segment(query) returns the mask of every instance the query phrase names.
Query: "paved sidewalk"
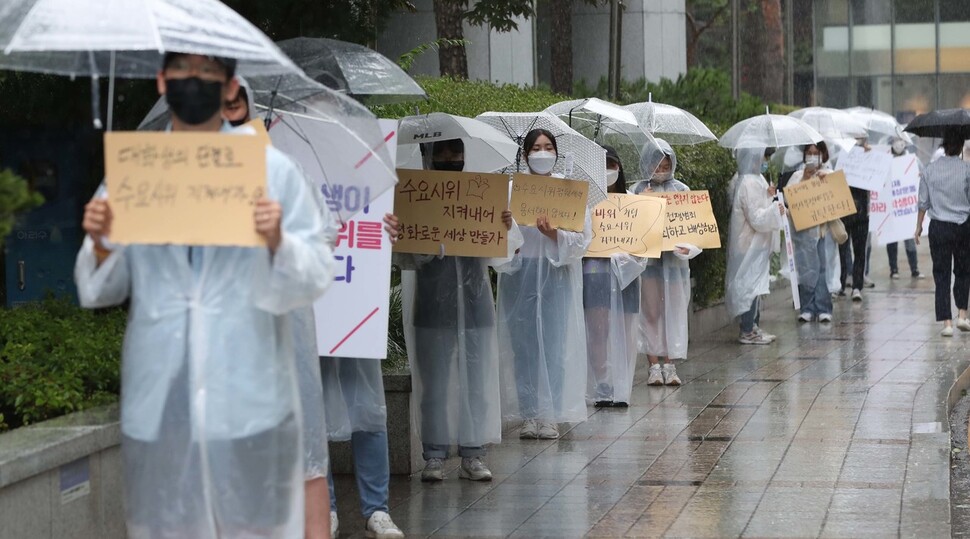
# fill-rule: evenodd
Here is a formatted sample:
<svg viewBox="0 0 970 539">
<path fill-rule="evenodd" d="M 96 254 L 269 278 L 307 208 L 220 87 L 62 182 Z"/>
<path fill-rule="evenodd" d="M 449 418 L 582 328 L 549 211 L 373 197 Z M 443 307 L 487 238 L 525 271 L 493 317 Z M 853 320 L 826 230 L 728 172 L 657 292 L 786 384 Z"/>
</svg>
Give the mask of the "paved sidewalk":
<svg viewBox="0 0 970 539">
<path fill-rule="evenodd" d="M 558 441 L 520 441 L 512 431 L 487 457 L 495 476 L 493 483 L 477 484 L 457 479 L 457 459 L 450 460 L 445 482 L 434 485 L 422 484 L 417 476 L 392 482 L 391 515 L 409 536 L 460 537 L 735 537 L 886 537 L 891 536 L 948 537 L 950 532 L 947 394 L 955 378 L 970 365 L 970 333 L 941 338 L 933 313 L 933 289 L 927 245 L 920 247 L 924 280 L 889 280 L 884 248 L 875 248 L 872 260 L 877 288 L 867 289 L 861 305 L 842 298 L 835 303 L 835 324 L 798 324 L 782 289 L 762 315 L 763 327 L 779 337 L 771 346 L 740 346 L 734 325 L 691 342 L 690 359 L 677 367 L 685 385 L 679 388 L 648 388 L 641 368 L 629 410 L 591 410 L 588 421 L 574 426 Z M 338 478 L 343 537 L 354 536 L 362 524 L 349 477 Z"/>
</svg>

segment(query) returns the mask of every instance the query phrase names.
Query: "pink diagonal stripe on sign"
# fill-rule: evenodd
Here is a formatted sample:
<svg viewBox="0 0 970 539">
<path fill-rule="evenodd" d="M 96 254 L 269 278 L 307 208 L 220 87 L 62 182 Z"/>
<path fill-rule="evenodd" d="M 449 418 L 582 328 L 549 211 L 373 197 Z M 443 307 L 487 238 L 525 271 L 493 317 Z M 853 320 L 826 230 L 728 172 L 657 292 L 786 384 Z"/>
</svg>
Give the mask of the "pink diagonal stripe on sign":
<svg viewBox="0 0 970 539">
<path fill-rule="evenodd" d="M 382 143 L 369 152 L 355 165 L 355 169 L 359 168 L 373 155 L 374 151 L 378 149 L 383 146 L 395 135 L 396 131 L 391 131 L 384 139 L 383 143 Z"/>
<path fill-rule="evenodd" d="M 332 354 L 366 323 L 369 319 L 379 311 L 379 307 L 373 310 L 339 342 L 328 353 Z"/>
</svg>

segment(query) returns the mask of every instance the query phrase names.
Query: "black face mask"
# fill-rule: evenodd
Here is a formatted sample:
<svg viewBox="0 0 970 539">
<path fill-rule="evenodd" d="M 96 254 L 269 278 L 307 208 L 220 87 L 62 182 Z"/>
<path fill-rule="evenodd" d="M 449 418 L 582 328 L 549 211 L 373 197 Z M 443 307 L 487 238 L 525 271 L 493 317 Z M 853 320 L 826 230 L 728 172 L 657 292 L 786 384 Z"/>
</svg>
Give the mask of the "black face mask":
<svg viewBox="0 0 970 539">
<path fill-rule="evenodd" d="M 250 121 L 248 118 L 237 120 L 228 122 L 234 127 L 238 127 L 247 123 Z"/>
<path fill-rule="evenodd" d="M 204 81 L 196 76 L 183 79 L 166 79 L 166 100 L 173 114 L 182 121 L 190 125 L 199 125 L 209 120 L 219 112 L 222 104 L 222 81 Z"/>
<path fill-rule="evenodd" d="M 455 171 L 453 172 L 463 171 L 465 162 L 462 160 L 460 161 L 433 161 L 432 166 L 434 170 L 445 171 Z"/>
</svg>

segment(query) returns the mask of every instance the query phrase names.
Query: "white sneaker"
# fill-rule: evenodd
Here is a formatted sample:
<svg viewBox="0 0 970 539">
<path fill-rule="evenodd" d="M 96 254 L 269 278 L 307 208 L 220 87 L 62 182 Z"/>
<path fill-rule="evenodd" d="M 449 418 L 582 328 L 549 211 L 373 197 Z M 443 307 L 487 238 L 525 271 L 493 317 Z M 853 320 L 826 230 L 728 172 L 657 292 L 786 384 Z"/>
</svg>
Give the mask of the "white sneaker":
<svg viewBox="0 0 970 539">
<path fill-rule="evenodd" d="M 330 511 L 330 521 L 331 539 L 337 539 L 339 532 L 339 524 L 338 515 L 336 511 Z"/>
<path fill-rule="evenodd" d="M 894 272 L 890 274 L 890 279 L 892 280 L 896 280 L 900 279 L 900 276 L 898 272 Z"/>
<path fill-rule="evenodd" d="M 766 345 L 771 344 L 772 341 L 764 336 L 766 335 L 761 334 L 756 331 L 752 331 L 751 333 L 745 334 L 741 334 L 739 337 L 739 344 L 745 344 Z"/>
<path fill-rule="evenodd" d="M 754 328 L 754 332 L 760 335 L 764 338 L 768 340 L 769 343 L 774 342 L 777 338 L 777 336 L 766 332 L 761 328 L 755 324 Z"/>
<path fill-rule="evenodd" d="M 918 273 L 912 276 L 912 277 L 916 279 L 922 280 L 926 278 L 926 276 L 925 275 L 921 273 Z"/>
<path fill-rule="evenodd" d="M 807 323 L 812 321 L 814 316 L 810 313 L 805 312 L 807 313 L 801 313 L 798 317 L 798 321 Z"/>
<path fill-rule="evenodd" d="M 960 330 L 965 332 L 970 330 L 970 319 L 961 319 L 957 319 L 956 327 Z"/>
<path fill-rule="evenodd" d="M 664 385 L 664 379 L 660 363 L 650 365 L 648 377 L 647 384 L 651 386 L 660 386 Z"/>
<path fill-rule="evenodd" d="M 819 322 L 824 323 L 830 323 L 832 320 L 832 314 L 828 313 L 823 313 L 819 315 Z"/>
<path fill-rule="evenodd" d="M 534 419 L 525 419 L 520 431 L 519 439 L 538 439 L 538 428 L 539 430 L 538 422 Z"/>
<path fill-rule="evenodd" d="M 861 302 L 863 299 L 862 295 L 861 290 L 857 289 L 853 289 L 851 297 L 853 302 Z"/>
<path fill-rule="evenodd" d="M 394 523 L 388 513 L 381 511 L 375 511 L 367 521 L 365 531 L 365 536 L 370 538 L 381 539 L 403 538 L 404 534 Z"/>
<path fill-rule="evenodd" d="M 465 479 L 476 481 L 492 481 L 492 474 L 480 456 L 462 458 L 461 464 L 459 470 L 459 477 Z"/>
<path fill-rule="evenodd" d="M 874 288 L 876 284 L 867 277 L 865 278 L 864 279 L 864 287 L 867 288 Z"/>
<path fill-rule="evenodd" d="M 663 377 L 666 385 L 671 386 L 680 386 L 682 382 L 681 381 L 676 372 L 675 365 L 670 363 L 665 363 L 662 369 L 663 373 Z"/>
<path fill-rule="evenodd" d="M 539 439 L 558 439 L 560 435 L 558 425 L 554 423 L 544 422 L 539 422 L 537 437 Z"/>
<path fill-rule="evenodd" d="M 952 326 L 946 326 L 941 330 L 940 335 L 944 337 L 952 337 L 954 333 Z"/>
<path fill-rule="evenodd" d="M 441 458 L 429 458 L 422 472 L 421 479 L 424 482 L 438 482 L 443 480 L 443 463 Z"/>
</svg>

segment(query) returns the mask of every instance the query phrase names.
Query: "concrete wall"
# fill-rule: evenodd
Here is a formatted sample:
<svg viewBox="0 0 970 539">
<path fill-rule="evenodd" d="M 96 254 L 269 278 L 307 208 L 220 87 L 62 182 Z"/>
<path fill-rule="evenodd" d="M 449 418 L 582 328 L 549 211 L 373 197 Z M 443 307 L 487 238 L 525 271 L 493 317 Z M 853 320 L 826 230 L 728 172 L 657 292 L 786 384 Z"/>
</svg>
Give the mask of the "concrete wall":
<svg viewBox="0 0 970 539">
<path fill-rule="evenodd" d="M 534 83 L 534 62 L 532 21 L 518 18 L 518 30 L 506 33 L 494 32 L 485 27 L 473 26 L 466 23 L 463 29 L 465 38 L 469 43 L 466 50 L 470 79 L 530 85 Z M 421 45 L 436 40 L 436 32 L 432 0 L 415 0 L 415 13 L 400 12 L 391 17 L 384 32 L 377 39 L 377 50 L 393 60 Z M 438 66 L 438 55 L 436 51 L 430 50 L 420 56 L 412 67 L 411 74 L 436 76 L 440 74 Z"/>
</svg>

